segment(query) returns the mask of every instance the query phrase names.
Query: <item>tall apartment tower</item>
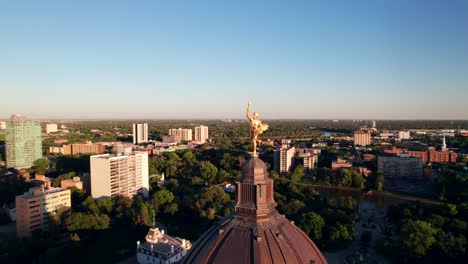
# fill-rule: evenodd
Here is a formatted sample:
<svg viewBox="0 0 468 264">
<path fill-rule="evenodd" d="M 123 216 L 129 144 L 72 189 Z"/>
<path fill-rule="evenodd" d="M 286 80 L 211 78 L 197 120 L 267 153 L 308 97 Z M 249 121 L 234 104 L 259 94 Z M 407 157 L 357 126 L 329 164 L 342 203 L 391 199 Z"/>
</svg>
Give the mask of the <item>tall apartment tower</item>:
<svg viewBox="0 0 468 264">
<path fill-rule="evenodd" d="M 174 137 L 179 138 L 183 141 L 192 141 L 192 129 L 185 129 L 179 128 L 177 129 L 169 129 L 169 135 Z"/>
<path fill-rule="evenodd" d="M 149 184 L 148 153 L 146 152 L 136 152 L 130 155 L 113 156 L 106 154 L 91 156 L 90 160 L 91 180 L 91 194 L 93 198 L 109 197 L 113 197 L 121 195 L 129 197 L 135 196 L 139 193 L 143 194 L 145 198 L 148 198 Z"/>
<path fill-rule="evenodd" d="M 446 142 L 445 133 L 443 136 L 442 149 L 441 147 L 442 152 L 443 152 L 447 151 L 447 147 Z"/>
<path fill-rule="evenodd" d="M 195 141 L 202 143 L 205 143 L 208 138 L 208 127 L 206 126 L 201 125 L 197 127 L 195 127 Z"/>
<path fill-rule="evenodd" d="M 24 117 L 19 115 L 13 115 L 10 121 L 7 122 L 6 135 L 6 161 L 8 167 L 19 168 L 27 168 L 32 166 L 37 159 L 42 158 L 42 143 L 40 122 L 28 120 Z"/>
<path fill-rule="evenodd" d="M 48 134 L 58 132 L 58 128 L 57 124 L 46 124 L 46 134 Z"/>
<path fill-rule="evenodd" d="M 304 155 L 303 158 L 303 165 L 305 169 L 309 169 L 310 170 L 314 169 L 317 165 L 318 161 L 318 155 L 316 155 L 308 153 L 309 154 Z"/>
<path fill-rule="evenodd" d="M 16 231 L 18 237 L 22 237 L 31 236 L 32 232 L 36 230 L 42 230 L 44 231 L 48 229 L 48 218 L 49 214 L 55 214 L 61 207 L 71 207 L 71 190 L 58 188 L 43 191 L 40 187 L 34 187 L 34 188 L 30 188 L 28 192 L 16 197 Z"/>
<path fill-rule="evenodd" d="M 133 124 L 133 144 L 138 144 L 146 142 L 148 142 L 148 127 L 147 123 L 142 123 L 144 124 Z"/>
<path fill-rule="evenodd" d="M 295 151 L 295 147 L 290 147 L 286 145 L 283 145 L 282 147 L 275 150 L 274 153 L 274 166 L 275 170 L 279 173 L 284 173 L 288 172 L 293 164 L 293 162 Z"/>
<path fill-rule="evenodd" d="M 367 146 L 371 144 L 371 135 L 369 131 L 362 130 L 358 130 L 354 132 L 354 145 L 357 146 Z"/>
</svg>

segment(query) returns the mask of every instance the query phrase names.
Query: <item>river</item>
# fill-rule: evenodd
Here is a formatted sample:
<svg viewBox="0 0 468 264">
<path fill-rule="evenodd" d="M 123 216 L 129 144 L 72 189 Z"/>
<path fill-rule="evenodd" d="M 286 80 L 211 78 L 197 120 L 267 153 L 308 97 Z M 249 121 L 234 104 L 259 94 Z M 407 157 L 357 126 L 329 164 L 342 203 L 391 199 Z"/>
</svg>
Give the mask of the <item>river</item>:
<svg viewBox="0 0 468 264">
<path fill-rule="evenodd" d="M 313 185 L 314 188 L 323 196 L 327 198 L 336 198 L 344 196 L 350 196 L 356 199 L 359 205 L 363 204 L 364 205 L 369 206 L 369 204 L 374 204 L 375 208 L 386 208 L 387 206 L 400 204 L 407 203 L 420 203 L 430 205 L 443 205 L 444 203 L 437 201 L 416 197 L 400 195 L 387 192 L 372 192 L 368 194 L 359 189 L 343 187 L 329 186 Z"/>
</svg>

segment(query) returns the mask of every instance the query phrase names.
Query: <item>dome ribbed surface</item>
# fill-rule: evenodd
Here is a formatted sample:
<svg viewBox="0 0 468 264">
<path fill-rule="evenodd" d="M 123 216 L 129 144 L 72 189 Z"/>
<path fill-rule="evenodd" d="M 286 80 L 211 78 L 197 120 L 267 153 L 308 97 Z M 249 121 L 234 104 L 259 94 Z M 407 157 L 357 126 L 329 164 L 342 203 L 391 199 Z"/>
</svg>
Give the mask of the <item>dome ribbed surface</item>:
<svg viewBox="0 0 468 264">
<path fill-rule="evenodd" d="M 194 244 L 181 263 L 194 264 L 221 264 L 268 263 L 287 263 L 318 264 L 327 263 L 325 258 L 311 239 L 299 228 L 293 224 L 283 215 L 279 214 L 275 208 L 276 204 L 273 198 L 273 180 L 269 178 L 265 163 L 259 157 L 254 157 L 245 163 L 242 169 L 241 181 L 238 185 L 238 201 L 235 213 L 218 222 L 201 236 Z"/>
<path fill-rule="evenodd" d="M 268 179 L 268 174 L 266 165 L 260 158 L 256 157 L 254 157 L 245 162 L 242 168 L 242 176 L 240 181 L 243 183 L 250 183 L 252 184 L 256 182 L 262 182 Z"/>
<path fill-rule="evenodd" d="M 183 263 L 205 263 L 233 264 L 244 263 L 301 263 L 308 264 L 313 263 L 318 264 L 327 262 L 321 252 L 305 233 L 296 226 L 288 221 L 284 216 L 277 213 L 268 222 L 258 223 L 248 223 L 234 216 L 229 217 L 221 221 L 206 232 L 195 243 L 183 260 Z"/>
</svg>

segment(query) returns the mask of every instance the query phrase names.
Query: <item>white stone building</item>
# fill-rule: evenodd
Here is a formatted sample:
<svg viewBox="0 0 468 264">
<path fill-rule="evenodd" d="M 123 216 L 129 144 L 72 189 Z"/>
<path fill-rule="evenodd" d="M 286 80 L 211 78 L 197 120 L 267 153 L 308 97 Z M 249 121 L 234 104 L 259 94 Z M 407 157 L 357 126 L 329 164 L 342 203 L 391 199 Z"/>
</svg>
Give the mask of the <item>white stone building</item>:
<svg viewBox="0 0 468 264">
<path fill-rule="evenodd" d="M 146 241 L 142 243 L 139 241 L 137 241 L 137 263 L 142 264 L 165 264 L 176 263 L 180 262 L 192 245 L 190 241 L 188 240 L 176 237 L 172 237 L 166 234 L 165 234 L 164 230 L 159 230 L 159 228 L 150 228 L 150 229 L 146 237 L 145 236 Z"/>
<path fill-rule="evenodd" d="M 114 197 L 120 195 L 131 197 L 140 193 L 142 193 L 146 199 L 148 197 L 149 183 L 148 152 L 135 152 L 130 155 L 113 156 L 106 154 L 91 156 L 90 160 L 91 174 L 91 194 L 93 198 L 110 197 Z"/>
</svg>

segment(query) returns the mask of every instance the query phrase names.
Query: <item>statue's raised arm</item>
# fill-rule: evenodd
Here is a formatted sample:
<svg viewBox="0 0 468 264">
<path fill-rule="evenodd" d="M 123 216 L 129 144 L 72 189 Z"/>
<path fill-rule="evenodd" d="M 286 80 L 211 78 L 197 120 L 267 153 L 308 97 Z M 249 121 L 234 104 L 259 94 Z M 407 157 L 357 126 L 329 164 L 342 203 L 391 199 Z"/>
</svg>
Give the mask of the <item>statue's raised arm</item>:
<svg viewBox="0 0 468 264">
<path fill-rule="evenodd" d="M 268 129 L 268 125 L 266 124 L 262 124 L 262 123 L 259 119 L 259 114 L 256 112 L 253 113 L 253 117 L 251 114 L 250 116 L 251 106 L 251 102 L 249 101 L 247 108 L 247 110 L 246 115 L 250 123 L 250 133 L 251 141 L 253 145 L 253 156 L 257 156 L 256 149 L 257 149 L 257 145 L 260 141 L 258 138 L 259 134 L 261 134 Z"/>
<path fill-rule="evenodd" d="M 249 100 L 246 112 L 246 115 L 250 122 L 251 122 L 253 118 L 250 114 L 251 110 L 251 103 Z"/>
</svg>

